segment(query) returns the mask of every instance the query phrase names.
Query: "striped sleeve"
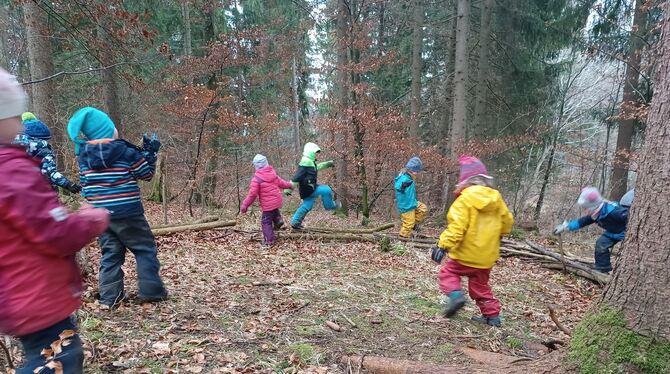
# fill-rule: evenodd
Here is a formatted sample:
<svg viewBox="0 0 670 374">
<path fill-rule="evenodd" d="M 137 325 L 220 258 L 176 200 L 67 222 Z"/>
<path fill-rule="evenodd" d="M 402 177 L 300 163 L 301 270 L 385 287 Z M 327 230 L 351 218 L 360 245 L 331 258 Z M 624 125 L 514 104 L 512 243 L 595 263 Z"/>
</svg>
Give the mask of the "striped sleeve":
<svg viewBox="0 0 670 374">
<path fill-rule="evenodd" d="M 139 150 L 132 150 L 135 154 L 135 159 L 133 163 L 130 168 L 130 172 L 135 179 L 149 181 L 152 179 L 155 171 L 155 163 L 148 162 Z"/>
</svg>

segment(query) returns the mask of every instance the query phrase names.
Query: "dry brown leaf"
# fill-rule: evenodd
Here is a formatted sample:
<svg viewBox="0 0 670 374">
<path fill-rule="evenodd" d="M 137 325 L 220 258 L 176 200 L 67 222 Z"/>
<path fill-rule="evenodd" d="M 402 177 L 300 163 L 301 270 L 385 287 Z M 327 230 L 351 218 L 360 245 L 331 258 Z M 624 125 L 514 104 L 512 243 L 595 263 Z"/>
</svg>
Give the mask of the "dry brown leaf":
<svg viewBox="0 0 670 374">
<path fill-rule="evenodd" d="M 73 330 L 65 330 L 59 334 L 59 337 L 61 340 L 73 337 L 77 333 Z"/>
</svg>

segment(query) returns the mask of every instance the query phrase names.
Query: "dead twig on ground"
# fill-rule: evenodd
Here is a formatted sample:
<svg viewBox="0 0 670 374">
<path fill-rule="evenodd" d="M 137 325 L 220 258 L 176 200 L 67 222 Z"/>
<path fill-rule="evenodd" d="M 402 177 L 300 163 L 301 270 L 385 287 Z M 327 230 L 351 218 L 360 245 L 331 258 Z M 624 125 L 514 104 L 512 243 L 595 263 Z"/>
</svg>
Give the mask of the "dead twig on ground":
<svg viewBox="0 0 670 374">
<path fill-rule="evenodd" d="M 4 352 L 7 360 L 7 363 L 10 369 L 11 370 L 15 369 L 14 365 L 13 364 L 13 360 L 10 352 L 8 348 L 2 340 L 0 340 L 0 349 L 1 347 Z"/>
<path fill-rule="evenodd" d="M 549 315 L 551 319 L 562 332 L 569 336 L 572 336 L 572 332 L 568 329 L 559 321 L 557 317 L 554 309 L 552 306 L 548 306 L 549 314 Z"/>
</svg>

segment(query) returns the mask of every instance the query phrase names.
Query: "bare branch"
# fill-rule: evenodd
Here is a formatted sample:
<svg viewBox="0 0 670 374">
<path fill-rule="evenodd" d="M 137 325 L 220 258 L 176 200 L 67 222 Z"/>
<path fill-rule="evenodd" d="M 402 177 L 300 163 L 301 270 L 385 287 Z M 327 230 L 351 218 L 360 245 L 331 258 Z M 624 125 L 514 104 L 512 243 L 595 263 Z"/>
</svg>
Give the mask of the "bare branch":
<svg viewBox="0 0 670 374">
<path fill-rule="evenodd" d="M 49 80 L 57 78 L 61 76 L 70 75 L 75 75 L 86 74 L 110 69 L 120 65 L 134 64 L 130 62 L 120 62 L 108 66 L 96 68 L 91 68 L 84 70 L 68 72 L 69 71 L 62 71 L 52 75 L 42 78 L 26 82 L 20 83 L 23 85 L 28 85 L 40 83 Z"/>
</svg>

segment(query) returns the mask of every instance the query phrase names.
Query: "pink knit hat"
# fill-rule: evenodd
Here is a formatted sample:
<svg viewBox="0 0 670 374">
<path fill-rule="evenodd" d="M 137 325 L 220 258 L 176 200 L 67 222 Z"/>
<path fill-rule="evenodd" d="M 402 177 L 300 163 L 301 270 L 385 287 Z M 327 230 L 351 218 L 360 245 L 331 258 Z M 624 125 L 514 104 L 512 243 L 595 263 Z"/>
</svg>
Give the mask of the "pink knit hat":
<svg viewBox="0 0 670 374">
<path fill-rule="evenodd" d="M 478 158 L 471 156 L 463 155 L 459 157 L 460 172 L 459 175 L 459 184 L 464 182 L 469 179 L 476 176 L 480 176 L 486 178 L 493 179 L 489 175 L 485 166 Z"/>
</svg>

